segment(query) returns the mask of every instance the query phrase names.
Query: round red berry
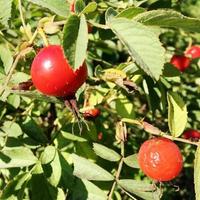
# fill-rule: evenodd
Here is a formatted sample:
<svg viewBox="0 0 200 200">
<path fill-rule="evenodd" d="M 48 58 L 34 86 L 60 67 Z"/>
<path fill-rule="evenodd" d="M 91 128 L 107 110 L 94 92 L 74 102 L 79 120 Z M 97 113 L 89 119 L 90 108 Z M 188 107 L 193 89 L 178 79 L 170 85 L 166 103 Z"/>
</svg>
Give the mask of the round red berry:
<svg viewBox="0 0 200 200">
<path fill-rule="evenodd" d="M 50 95 L 60 97 L 69 97 L 74 96 L 76 92 L 86 80 L 87 76 L 87 68 L 85 63 L 77 69 L 75 70 L 72 69 L 64 55 L 63 48 L 59 45 L 51 45 L 42 49 L 36 56 L 33 61 L 31 68 L 31 75 L 34 86 L 41 92 L 46 95 Z"/>
<path fill-rule="evenodd" d="M 139 151 L 138 158 L 139 164 L 142 171 L 149 177 L 155 180 L 160 181 L 169 181 L 173 179 L 177 176 L 178 176 L 182 168 L 183 162 L 182 156 L 180 151 L 178 147 L 175 143 L 168 139 L 159 137 L 160 138 L 156 138 L 145 141 L 142 145 Z"/>
<path fill-rule="evenodd" d="M 200 132 L 196 130 L 190 129 L 188 130 L 187 130 L 183 133 L 183 137 L 186 139 L 200 139 Z"/>
<path fill-rule="evenodd" d="M 90 109 L 83 112 L 83 117 L 88 120 L 91 120 L 97 118 L 100 114 L 101 113 L 99 109 L 97 108 L 92 108 L 94 109 Z"/>
<path fill-rule="evenodd" d="M 192 46 L 186 50 L 185 53 L 186 56 L 192 58 L 193 59 L 200 58 L 200 46 Z"/>
<path fill-rule="evenodd" d="M 190 59 L 189 58 L 182 55 L 174 55 L 171 59 L 170 63 L 175 66 L 178 70 L 182 72 L 189 67 L 190 63 Z"/>
<path fill-rule="evenodd" d="M 70 11 L 74 13 L 75 11 L 75 2 L 73 0 L 72 3 L 70 5 Z"/>
</svg>

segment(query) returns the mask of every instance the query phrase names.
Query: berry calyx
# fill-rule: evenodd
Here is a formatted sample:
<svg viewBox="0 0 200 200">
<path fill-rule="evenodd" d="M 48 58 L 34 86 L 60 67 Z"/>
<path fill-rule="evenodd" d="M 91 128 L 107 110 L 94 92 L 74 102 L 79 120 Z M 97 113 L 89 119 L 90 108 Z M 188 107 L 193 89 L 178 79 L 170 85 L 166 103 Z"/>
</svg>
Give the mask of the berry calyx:
<svg viewBox="0 0 200 200">
<path fill-rule="evenodd" d="M 100 115 L 101 112 L 100 111 L 98 108 L 94 108 L 87 110 L 83 112 L 83 115 L 84 119 L 88 120 L 92 120 L 96 118 Z"/>
<path fill-rule="evenodd" d="M 189 66 L 190 64 L 190 60 L 189 58 L 182 55 L 173 55 L 173 57 L 171 59 L 170 63 L 175 66 L 178 70 L 182 72 L 186 70 Z"/>
<path fill-rule="evenodd" d="M 140 167 L 144 174 L 153 179 L 159 181 L 169 181 L 173 179 L 177 176 L 178 176 L 182 168 L 183 162 L 182 156 L 180 151 L 178 147 L 175 143 L 170 140 L 166 138 L 158 137 L 160 138 L 156 138 L 145 141 L 140 148 L 138 156 L 138 159 Z"/>
<path fill-rule="evenodd" d="M 200 58 L 200 46 L 192 46 L 185 51 L 185 56 L 186 56 L 193 59 Z"/>
<path fill-rule="evenodd" d="M 200 138 L 200 132 L 196 130 L 190 129 L 188 130 L 187 130 L 183 133 L 183 137 L 186 139 L 190 139 L 199 140 Z"/>
<path fill-rule="evenodd" d="M 87 68 L 84 62 L 77 70 L 73 70 L 64 55 L 63 48 L 59 45 L 49 45 L 41 50 L 35 57 L 32 64 L 31 69 L 31 75 L 34 86 L 43 94 L 48 95 L 59 97 L 73 97 L 77 91 L 86 80 L 87 76 Z"/>
</svg>

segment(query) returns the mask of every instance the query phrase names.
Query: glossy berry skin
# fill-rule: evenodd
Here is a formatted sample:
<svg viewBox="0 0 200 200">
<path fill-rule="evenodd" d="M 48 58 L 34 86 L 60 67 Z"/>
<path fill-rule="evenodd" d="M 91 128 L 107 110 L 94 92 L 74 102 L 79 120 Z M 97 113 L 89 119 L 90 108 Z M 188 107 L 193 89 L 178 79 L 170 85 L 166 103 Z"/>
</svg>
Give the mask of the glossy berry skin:
<svg viewBox="0 0 200 200">
<path fill-rule="evenodd" d="M 139 164 L 141 169 L 144 173 L 144 174 L 153 179 L 157 181 L 169 181 L 175 178 L 180 172 L 182 168 L 183 162 L 182 156 L 180 151 L 178 147 L 175 143 L 168 139 L 159 137 L 160 138 L 156 138 L 145 141 L 142 145 L 139 151 L 138 158 Z"/>
<path fill-rule="evenodd" d="M 200 58 L 200 46 L 191 46 L 190 48 L 185 51 L 185 54 L 188 58 L 189 57 L 193 59 Z"/>
<path fill-rule="evenodd" d="M 92 109 L 87 110 L 83 113 L 83 117 L 87 120 L 91 120 L 97 118 L 100 114 L 101 113 L 99 109 L 98 108 L 94 108 Z"/>
<path fill-rule="evenodd" d="M 34 86 L 42 93 L 46 95 L 61 97 L 69 97 L 74 96 L 76 92 L 81 86 L 85 81 L 87 77 L 87 68 L 85 64 L 84 64 L 74 71 L 69 64 L 65 57 L 61 46 L 57 45 L 51 45 L 42 49 L 36 56 L 33 61 L 31 68 L 31 75 Z"/>
<path fill-rule="evenodd" d="M 182 72 L 186 70 L 189 66 L 190 64 L 190 60 L 189 58 L 182 55 L 173 55 L 173 57 L 171 59 L 170 63 L 175 66 L 178 70 Z"/>
<path fill-rule="evenodd" d="M 200 138 L 200 132 L 196 130 L 190 129 L 188 130 L 187 130 L 183 133 L 183 137 L 186 139 L 195 139 L 199 140 Z"/>
</svg>

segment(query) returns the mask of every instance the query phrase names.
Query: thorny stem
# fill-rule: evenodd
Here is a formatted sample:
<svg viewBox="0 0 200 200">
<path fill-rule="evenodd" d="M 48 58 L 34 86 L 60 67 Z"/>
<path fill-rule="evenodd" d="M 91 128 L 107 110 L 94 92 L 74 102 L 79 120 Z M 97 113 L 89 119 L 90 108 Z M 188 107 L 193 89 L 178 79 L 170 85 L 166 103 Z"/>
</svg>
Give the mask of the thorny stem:
<svg viewBox="0 0 200 200">
<path fill-rule="evenodd" d="M 33 48 L 29 47 L 23 50 L 18 53 L 14 62 L 12 65 L 12 66 L 5 80 L 5 81 L 4 85 L 0 88 L 0 96 L 2 95 L 8 84 L 11 78 L 14 71 L 17 66 L 18 63 L 20 59 L 30 52 L 32 49 Z"/>
<path fill-rule="evenodd" d="M 21 0 L 18 0 L 18 3 L 20 15 L 21 21 L 26 35 L 29 40 L 31 40 L 31 38 L 26 29 L 26 26 L 23 14 Z"/>
<path fill-rule="evenodd" d="M 170 135 L 168 135 L 165 133 L 161 131 L 157 132 L 149 132 L 150 134 L 163 137 L 167 138 L 171 140 L 180 142 L 189 144 L 199 146 L 200 144 L 200 142 L 195 142 L 185 139 L 181 138 L 177 138 Z M 144 121 L 138 120 L 133 120 L 124 118 L 124 119 L 121 120 L 125 123 L 127 123 L 137 125 L 138 125 L 143 128 L 144 128 L 142 124 L 143 124 Z M 158 128 L 154 127 L 155 128 L 158 130 L 159 130 Z M 148 132 L 147 129 L 146 131 Z"/>
<path fill-rule="evenodd" d="M 108 200 L 112 200 L 112 198 L 115 188 L 116 185 L 118 180 L 119 180 L 119 178 L 122 168 L 124 160 L 124 141 L 121 141 L 121 159 L 119 163 L 119 164 L 115 178 L 115 180 L 110 191 L 108 196 Z"/>
</svg>

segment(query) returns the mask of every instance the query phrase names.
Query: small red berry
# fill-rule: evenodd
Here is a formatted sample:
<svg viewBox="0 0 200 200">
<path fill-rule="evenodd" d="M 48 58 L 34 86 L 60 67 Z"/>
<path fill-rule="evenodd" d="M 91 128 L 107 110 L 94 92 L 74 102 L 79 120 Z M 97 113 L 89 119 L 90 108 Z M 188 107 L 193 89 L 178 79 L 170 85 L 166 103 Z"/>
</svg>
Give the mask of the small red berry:
<svg viewBox="0 0 200 200">
<path fill-rule="evenodd" d="M 186 139 L 198 139 L 196 140 L 200 139 L 200 132 L 196 130 L 190 129 L 188 130 L 187 130 L 183 133 L 183 137 Z"/>
<path fill-rule="evenodd" d="M 70 11 L 74 13 L 75 11 L 75 1 L 72 1 L 71 5 L 70 3 Z"/>
<path fill-rule="evenodd" d="M 98 136 L 98 140 L 102 140 L 103 138 L 103 133 L 101 132 L 99 132 L 97 138 Z"/>
<path fill-rule="evenodd" d="M 175 143 L 168 139 L 159 137 L 160 138 L 156 138 L 145 141 L 140 148 L 138 156 L 138 159 L 141 170 L 149 177 L 155 180 L 160 181 L 169 181 L 173 179 L 177 176 L 178 176 L 182 168 L 183 162 L 182 156 L 180 151 L 178 147 Z"/>
<path fill-rule="evenodd" d="M 93 29 L 93 28 L 88 22 L 88 33 L 92 33 Z"/>
<path fill-rule="evenodd" d="M 87 68 L 85 63 L 77 69 L 73 70 L 66 59 L 62 47 L 59 45 L 49 45 L 41 50 L 36 56 L 33 61 L 31 68 L 31 75 L 34 86 L 41 92 L 46 95 L 50 95 L 60 97 L 69 97 L 74 96 L 76 92 L 86 80 L 87 76 Z"/>
<path fill-rule="evenodd" d="M 190 63 L 190 59 L 189 58 L 182 55 L 173 55 L 173 57 L 171 59 L 170 63 L 175 66 L 178 70 L 182 72 L 189 67 Z"/>
<path fill-rule="evenodd" d="M 189 57 L 193 59 L 200 58 L 200 46 L 192 46 L 185 51 L 185 56 Z"/>
<path fill-rule="evenodd" d="M 91 120 L 97 118 L 100 114 L 101 113 L 99 109 L 98 108 L 94 108 L 92 109 L 87 110 L 83 113 L 83 117 L 87 120 Z"/>
</svg>

